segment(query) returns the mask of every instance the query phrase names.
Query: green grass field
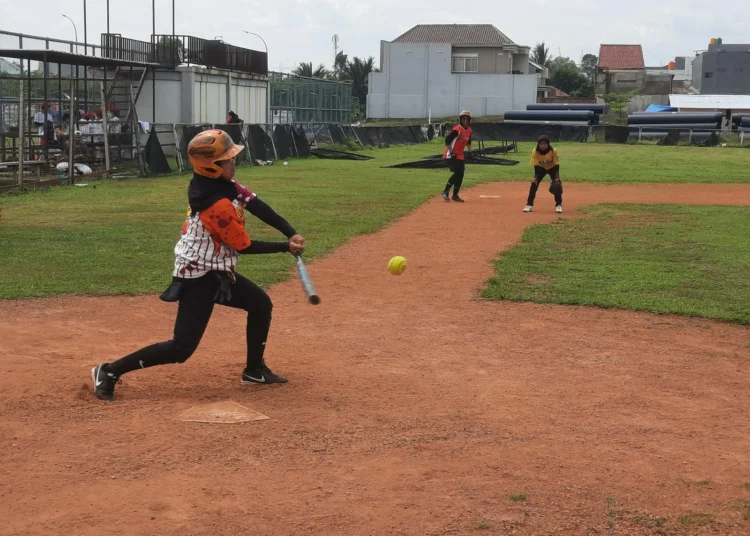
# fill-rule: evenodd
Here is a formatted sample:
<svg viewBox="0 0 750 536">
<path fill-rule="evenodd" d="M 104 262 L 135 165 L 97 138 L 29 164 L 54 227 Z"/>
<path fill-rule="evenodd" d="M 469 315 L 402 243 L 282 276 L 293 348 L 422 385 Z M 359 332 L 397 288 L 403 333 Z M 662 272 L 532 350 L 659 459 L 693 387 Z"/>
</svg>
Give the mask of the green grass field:
<svg viewBox="0 0 750 536">
<path fill-rule="evenodd" d="M 704 207 L 671 205 L 603 204 L 582 209 L 591 216 L 577 220 L 561 219 L 551 224 L 532 226 L 525 231 L 521 243 L 504 252 L 496 263 L 497 276 L 490 280 L 482 296 L 491 299 L 613 307 L 662 313 L 672 313 L 750 323 L 750 234 L 741 230 L 750 229 L 750 207 Z"/>
<path fill-rule="evenodd" d="M 22 195 L 0 195 L 3 217 L 0 223 L 0 298 L 22 298 L 69 294 L 101 295 L 150 293 L 162 290 L 169 281 L 173 259 L 172 253 L 187 208 L 186 189 L 190 177 L 181 176 L 96 182 L 86 187 L 58 187 Z M 441 143 L 365 151 L 377 159 L 367 162 L 291 159 L 289 167 L 240 167 L 237 179 L 254 189 L 309 239 L 309 257 L 321 256 L 356 234 L 373 232 L 418 206 L 441 190 L 450 174 L 444 170 L 381 170 L 382 165 L 410 160 L 441 152 Z M 734 183 L 747 181 L 747 149 L 664 147 L 558 143 L 565 181 L 603 183 L 642 182 L 699 182 Z M 528 157 L 533 144 L 521 144 L 518 166 L 469 166 L 465 183 L 467 187 L 486 181 L 529 180 Z M 243 259 L 240 269 L 265 286 L 285 278 L 293 264 L 291 256 L 277 255 Z M 249 233 L 259 239 L 282 238 L 276 232 L 250 220 Z"/>
</svg>

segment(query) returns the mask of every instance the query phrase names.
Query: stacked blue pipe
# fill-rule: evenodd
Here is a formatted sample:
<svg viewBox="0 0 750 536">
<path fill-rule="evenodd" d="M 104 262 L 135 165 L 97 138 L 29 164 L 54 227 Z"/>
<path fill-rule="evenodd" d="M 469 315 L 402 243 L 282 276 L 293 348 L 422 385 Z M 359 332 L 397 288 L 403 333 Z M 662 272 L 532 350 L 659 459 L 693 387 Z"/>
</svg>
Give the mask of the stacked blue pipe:
<svg viewBox="0 0 750 536">
<path fill-rule="evenodd" d="M 540 124 L 571 125 L 578 126 L 583 125 L 587 126 L 598 122 L 598 117 L 592 110 L 528 110 L 524 111 L 507 111 L 504 116 L 505 123 L 528 124 Z"/>
<path fill-rule="evenodd" d="M 545 103 L 539 104 L 530 104 L 526 106 L 527 111 L 545 111 L 549 110 L 554 111 L 591 111 L 598 115 L 604 115 L 605 105 L 601 104 L 569 104 L 561 103 L 559 104 Z"/>
<path fill-rule="evenodd" d="M 715 130 L 721 130 L 722 120 L 722 113 L 718 112 L 699 113 L 679 112 L 636 112 L 628 116 L 628 125 L 632 131 L 631 135 L 638 136 L 640 131 L 640 137 L 660 137 L 665 136 L 669 130 L 685 130 L 687 135 L 689 130 L 703 134 Z"/>
<path fill-rule="evenodd" d="M 750 115 L 746 115 L 745 117 L 742 117 L 739 126 L 740 129 L 744 131 L 750 131 Z"/>
<path fill-rule="evenodd" d="M 741 114 L 734 114 L 732 117 L 732 121 L 734 129 L 735 128 L 740 128 L 742 121 L 746 118 L 750 118 L 750 114 L 743 113 Z"/>
</svg>

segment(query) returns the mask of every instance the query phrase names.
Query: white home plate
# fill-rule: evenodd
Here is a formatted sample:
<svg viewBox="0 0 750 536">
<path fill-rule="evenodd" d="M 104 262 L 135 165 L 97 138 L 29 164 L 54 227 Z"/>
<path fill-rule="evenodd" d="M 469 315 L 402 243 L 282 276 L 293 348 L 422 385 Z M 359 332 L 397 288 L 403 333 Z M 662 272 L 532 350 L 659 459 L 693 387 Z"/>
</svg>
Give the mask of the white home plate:
<svg viewBox="0 0 750 536">
<path fill-rule="evenodd" d="M 269 417 L 245 407 L 233 401 L 225 401 L 199 406 L 195 406 L 182 413 L 177 420 L 185 421 L 209 423 L 237 423 L 270 419 Z"/>
<path fill-rule="evenodd" d="M 497 199 L 501 197 L 502 196 L 485 195 L 481 195 L 478 197 L 482 198 Z"/>
</svg>

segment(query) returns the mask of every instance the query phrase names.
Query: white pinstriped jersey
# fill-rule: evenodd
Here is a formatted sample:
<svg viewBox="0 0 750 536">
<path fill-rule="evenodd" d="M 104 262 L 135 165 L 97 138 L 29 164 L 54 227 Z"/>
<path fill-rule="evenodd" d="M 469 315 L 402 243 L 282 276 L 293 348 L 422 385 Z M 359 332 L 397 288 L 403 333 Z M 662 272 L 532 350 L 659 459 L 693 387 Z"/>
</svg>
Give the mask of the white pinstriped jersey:
<svg viewBox="0 0 750 536">
<path fill-rule="evenodd" d="M 238 251 L 250 247 L 251 241 L 244 228 L 245 221 L 243 207 L 255 198 L 255 194 L 241 185 L 235 183 L 237 190 L 237 198 L 232 201 L 223 198 L 207 209 L 193 214 L 188 208 L 188 216 L 182 228 L 182 235 L 174 250 L 175 256 L 174 277 L 192 279 L 201 277 L 210 271 L 221 271 L 234 273 L 239 257 Z"/>
</svg>

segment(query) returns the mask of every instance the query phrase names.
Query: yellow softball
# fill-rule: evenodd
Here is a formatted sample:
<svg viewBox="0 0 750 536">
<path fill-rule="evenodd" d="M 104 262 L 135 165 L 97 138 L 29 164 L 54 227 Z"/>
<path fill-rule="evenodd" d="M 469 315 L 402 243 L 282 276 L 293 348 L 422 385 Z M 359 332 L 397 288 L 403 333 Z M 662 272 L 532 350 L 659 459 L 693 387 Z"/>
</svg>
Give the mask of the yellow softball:
<svg viewBox="0 0 750 536">
<path fill-rule="evenodd" d="M 406 270 L 407 266 L 407 262 L 405 258 L 401 256 L 394 256 L 388 263 L 388 269 L 391 274 L 396 275 L 401 275 Z"/>
</svg>

